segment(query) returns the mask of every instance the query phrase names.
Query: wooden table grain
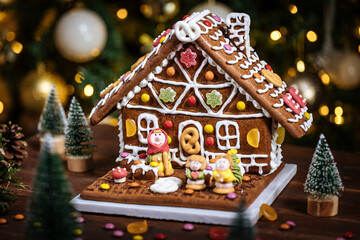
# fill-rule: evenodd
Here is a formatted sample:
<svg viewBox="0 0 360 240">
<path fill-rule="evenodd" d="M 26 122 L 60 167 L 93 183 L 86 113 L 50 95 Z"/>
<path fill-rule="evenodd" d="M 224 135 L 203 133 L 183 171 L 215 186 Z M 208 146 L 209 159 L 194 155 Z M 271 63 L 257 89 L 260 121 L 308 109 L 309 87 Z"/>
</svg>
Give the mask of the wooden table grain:
<svg viewBox="0 0 360 240">
<path fill-rule="evenodd" d="M 328 218 L 313 217 L 306 214 L 306 195 L 303 191 L 303 185 L 314 150 L 313 148 L 283 145 L 284 162 L 297 164 L 298 170 L 296 175 L 272 205 L 279 215 L 278 220 L 271 222 L 261 217 L 256 226 L 258 235 L 262 240 L 271 239 L 315 239 L 319 240 L 334 239 L 341 236 L 348 231 L 352 232 L 356 235 L 355 239 L 360 239 L 360 154 L 333 151 L 345 188 L 343 195 L 340 199 L 338 216 Z M 104 174 L 115 165 L 115 160 L 119 151 L 117 135 L 118 131 L 115 127 L 100 125 L 93 128 L 95 141 L 98 147 L 95 159 L 95 170 L 85 173 L 67 173 L 73 188 L 74 196 L 79 193 L 96 179 Z M 164 233 L 168 239 L 194 239 L 198 240 L 209 239 L 209 230 L 215 225 L 195 224 L 195 230 L 190 232 L 182 231 L 183 222 L 153 220 L 148 219 L 149 231 L 143 235 L 144 239 L 154 239 L 157 233 Z M 81 215 L 85 218 L 83 239 L 113 239 L 112 232 L 103 229 L 104 224 L 110 222 L 115 224 L 117 228 L 125 232 L 123 239 L 132 239 L 132 235 L 126 232 L 126 224 L 140 219 L 121 216 L 84 213 Z M 11 205 L 11 211 L 3 217 L 7 218 L 8 224 L 0 225 L 0 240 L 6 240 L 26 239 L 24 231 L 25 221 L 13 221 L 13 216 L 19 213 L 26 215 L 27 206 L 31 192 L 29 186 L 26 190 L 18 190 L 19 199 Z M 30 186 L 35 172 L 39 154 L 39 139 L 34 136 L 28 139 L 29 147 L 29 157 L 25 159 L 20 173 L 18 174 L 26 185 Z M 298 225 L 290 231 L 280 231 L 278 226 L 288 220 L 292 220 Z"/>
</svg>

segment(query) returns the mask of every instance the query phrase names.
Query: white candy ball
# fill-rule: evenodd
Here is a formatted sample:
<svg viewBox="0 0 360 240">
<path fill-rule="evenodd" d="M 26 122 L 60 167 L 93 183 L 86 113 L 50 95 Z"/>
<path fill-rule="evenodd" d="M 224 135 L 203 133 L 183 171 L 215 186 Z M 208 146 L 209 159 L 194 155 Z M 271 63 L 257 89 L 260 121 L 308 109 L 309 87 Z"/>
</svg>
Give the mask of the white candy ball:
<svg viewBox="0 0 360 240">
<path fill-rule="evenodd" d="M 96 13 L 90 10 L 82 8 L 75 8 L 62 15 L 56 25 L 54 35 L 55 45 L 62 56 L 71 61 L 78 62 L 86 62 L 91 60 L 98 56 L 105 46 L 107 38 L 107 31 L 106 26 L 102 18 Z"/>
</svg>

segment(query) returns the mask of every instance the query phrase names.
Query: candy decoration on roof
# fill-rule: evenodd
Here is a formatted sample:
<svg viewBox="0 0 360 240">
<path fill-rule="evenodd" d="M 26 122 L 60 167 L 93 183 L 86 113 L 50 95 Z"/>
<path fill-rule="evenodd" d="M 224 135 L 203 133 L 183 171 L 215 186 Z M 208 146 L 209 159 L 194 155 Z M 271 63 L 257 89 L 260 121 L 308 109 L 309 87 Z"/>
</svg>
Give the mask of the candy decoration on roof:
<svg viewBox="0 0 360 240">
<path fill-rule="evenodd" d="M 184 64 L 185 64 L 186 67 L 189 68 L 194 65 L 194 67 L 197 63 L 196 60 L 197 54 L 194 52 L 189 48 L 187 48 L 186 51 L 182 52 L 181 53 L 181 57 L 180 62 Z"/>
<path fill-rule="evenodd" d="M 296 102 L 302 107 L 305 107 L 307 104 L 306 99 L 302 97 L 302 96 L 298 91 L 298 90 L 293 87 L 290 87 L 289 90 L 290 95 L 291 95 Z"/>
<path fill-rule="evenodd" d="M 166 103 L 170 102 L 174 102 L 174 99 L 176 95 L 176 92 L 170 87 L 169 87 L 165 89 L 161 88 L 160 91 L 159 99 L 160 99 Z"/>
<path fill-rule="evenodd" d="M 300 105 L 293 100 L 292 96 L 288 93 L 287 92 L 284 96 L 283 94 L 283 98 L 282 98 L 285 103 L 295 114 L 299 114 L 301 111 Z"/>
<path fill-rule="evenodd" d="M 212 107 L 213 108 L 214 108 L 219 105 L 222 105 L 222 94 L 215 90 L 214 89 L 211 93 L 207 93 L 206 96 L 206 103 Z"/>
</svg>

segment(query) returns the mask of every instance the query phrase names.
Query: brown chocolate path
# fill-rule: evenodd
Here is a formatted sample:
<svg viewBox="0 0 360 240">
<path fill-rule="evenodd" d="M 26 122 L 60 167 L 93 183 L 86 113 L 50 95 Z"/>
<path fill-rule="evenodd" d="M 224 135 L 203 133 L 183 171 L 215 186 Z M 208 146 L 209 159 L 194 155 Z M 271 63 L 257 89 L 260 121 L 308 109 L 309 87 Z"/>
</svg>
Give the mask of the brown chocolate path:
<svg viewBox="0 0 360 240">
<path fill-rule="evenodd" d="M 184 184 L 177 192 L 165 194 L 157 194 L 150 191 L 149 188 L 154 182 L 154 180 L 133 180 L 129 179 L 124 183 L 115 183 L 110 175 L 111 171 L 102 177 L 98 179 L 84 190 L 81 192 L 81 198 L 89 200 L 103 201 L 136 204 L 153 205 L 210 209 L 215 210 L 236 211 L 240 201 L 244 199 L 246 207 L 250 205 L 280 172 L 284 165 L 283 163 L 274 173 L 266 176 L 261 176 L 254 174 L 245 174 L 252 179 L 248 182 L 243 182 L 235 187 L 235 191 L 238 196 L 239 197 L 234 200 L 227 199 L 226 195 L 219 195 L 212 192 L 212 187 L 206 189 L 201 191 L 196 191 L 191 195 L 184 194 L 185 188 Z M 184 169 L 175 169 L 175 172 L 173 176 L 180 178 L 185 182 L 185 178 Z M 110 190 L 104 190 L 99 187 L 102 183 L 106 183 L 110 185 Z M 137 188 L 132 188 L 128 185 L 133 182 L 137 182 L 140 186 Z"/>
</svg>

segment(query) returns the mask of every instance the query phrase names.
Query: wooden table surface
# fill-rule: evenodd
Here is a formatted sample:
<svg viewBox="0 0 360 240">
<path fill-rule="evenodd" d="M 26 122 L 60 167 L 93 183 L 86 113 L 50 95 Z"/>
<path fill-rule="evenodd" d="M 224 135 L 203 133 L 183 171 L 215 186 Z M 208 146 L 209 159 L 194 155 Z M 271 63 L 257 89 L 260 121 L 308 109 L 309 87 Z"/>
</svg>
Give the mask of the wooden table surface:
<svg viewBox="0 0 360 240">
<path fill-rule="evenodd" d="M 261 217 L 256 225 L 258 236 L 262 239 L 336 239 L 348 231 L 352 232 L 356 235 L 354 239 L 360 239 L 360 154 L 333 151 L 345 188 L 343 195 L 340 199 L 338 216 L 328 218 L 313 217 L 306 214 L 306 195 L 303 191 L 303 186 L 314 149 L 303 147 L 285 145 L 283 148 L 284 162 L 297 164 L 298 170 L 296 175 L 272 205 L 279 215 L 278 220 L 271 222 Z M 95 141 L 98 147 L 95 159 L 95 170 L 85 173 L 67 173 L 72 184 L 75 196 L 96 179 L 104 174 L 115 165 L 115 160 L 118 155 L 118 130 L 110 126 L 100 125 L 93 128 Z M 85 218 L 83 239 L 113 239 L 112 232 L 103 229 L 104 224 L 110 222 L 115 224 L 117 228 L 125 232 L 123 239 L 132 239 L 132 235 L 126 232 L 126 224 L 140 219 L 136 218 L 84 213 L 81 215 Z M 157 233 L 164 233 L 168 239 L 209 239 L 208 234 L 213 225 L 195 224 L 195 231 L 187 232 L 182 230 L 183 222 L 153 220 L 148 219 L 149 231 L 143 235 L 144 239 L 153 239 Z M 13 221 L 13 215 L 20 213 L 26 215 L 27 206 L 31 191 L 27 190 L 18 190 L 19 200 L 11 205 L 11 211 L 3 217 L 8 218 L 8 224 L 0 225 L 0 240 L 6 240 L 25 239 L 24 229 L 25 221 Z M 30 137 L 28 141 L 29 145 L 29 158 L 24 161 L 21 171 L 18 175 L 22 177 L 23 182 L 27 185 L 31 185 L 34 174 L 39 153 L 39 140 L 35 137 Z M 279 231 L 279 226 L 287 220 L 292 220 L 298 225 L 290 231 Z"/>
</svg>

